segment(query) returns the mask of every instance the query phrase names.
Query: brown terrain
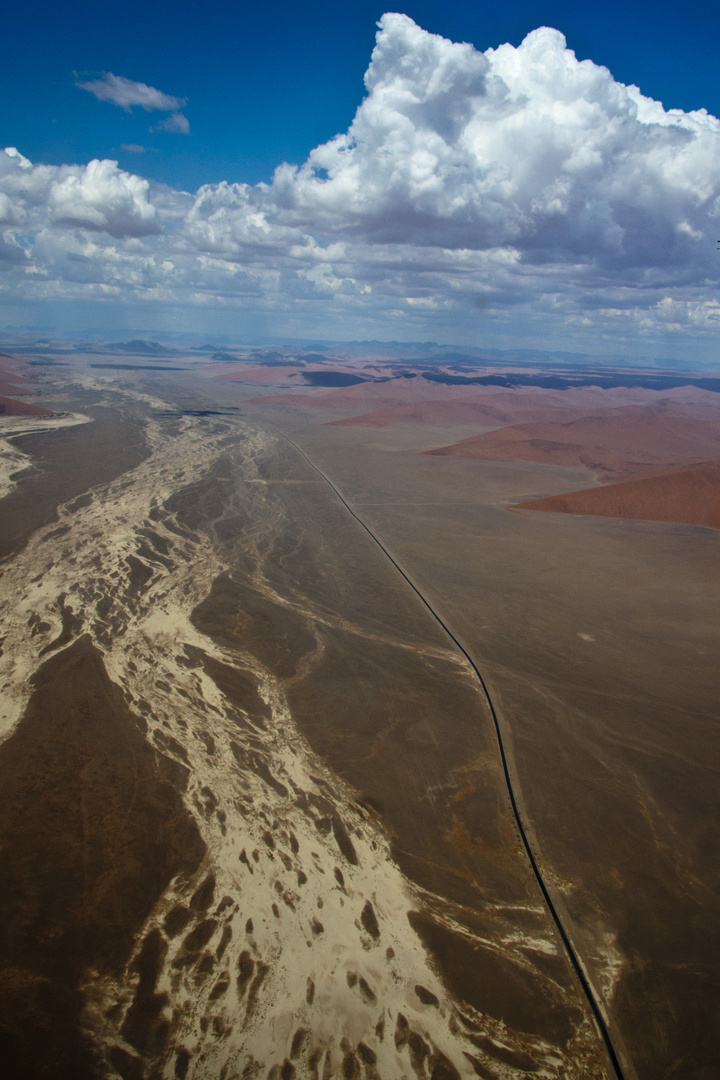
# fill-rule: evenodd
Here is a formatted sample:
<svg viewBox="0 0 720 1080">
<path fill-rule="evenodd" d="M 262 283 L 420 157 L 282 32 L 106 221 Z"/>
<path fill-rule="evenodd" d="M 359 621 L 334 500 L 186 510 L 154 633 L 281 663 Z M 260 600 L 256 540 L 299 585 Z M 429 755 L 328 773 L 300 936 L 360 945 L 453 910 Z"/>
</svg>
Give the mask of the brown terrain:
<svg viewBox="0 0 720 1080">
<path fill-rule="evenodd" d="M 2 1058 L 12 1077 L 90 1076 L 99 1066 L 81 1033 L 82 994 L 78 988 L 86 969 L 116 974 L 131 956 L 134 939 L 150 913 L 155 897 L 177 874 L 192 875 L 201 864 L 205 848 L 192 817 L 184 807 L 182 766 L 163 756 L 146 741 L 119 688 L 109 680 L 102 658 L 87 635 L 45 660 L 35 673 L 24 721 L 2 747 L 0 823 L 4 854 L 0 888 L 4 977 L 2 981 Z"/>
<path fill-rule="evenodd" d="M 65 374 L 46 373 L 42 386 L 50 404 L 81 407 L 93 423 L 15 439 L 36 465 L 20 475 L 0 520 L 4 622 L 0 763 L 0 902 L 7 934 L 3 978 L 10 999 L 0 1019 L 2 1055 L 16 1080 L 177 1077 L 264 1075 L 386 1078 L 415 1075 L 447 1080 L 521 1070 L 606 1079 L 602 1048 L 521 852 L 505 798 L 486 700 L 472 671 L 369 537 L 352 525 L 329 487 L 287 442 L 205 397 L 203 385 L 189 378 L 123 372 L 112 389 L 62 391 Z M 185 416 L 175 402 L 190 391 L 208 414 Z M 146 396 L 133 387 L 146 377 Z"/>
<path fill-rule="evenodd" d="M 211 367 L 170 373 L 147 366 L 95 376 L 87 358 L 61 369 L 44 368 L 36 386 L 52 416 L 41 433 L 0 432 L 26 468 L 14 474 L 0 512 L 0 806 L 0 925 L 3 929 L 0 1056 L 15 1080 L 245 1080 L 464 1080 L 540 1076 L 558 1080 L 705 1080 L 717 1075 L 720 889 L 715 852 L 719 817 L 716 710 L 719 582 L 716 531 L 663 520 L 630 522 L 589 511 L 534 514 L 507 509 L 605 495 L 640 518 L 651 505 L 718 506 L 716 394 L 690 387 L 549 390 L 443 385 L 416 376 L 256 399 L 258 382 L 272 382 L 282 365 L 238 364 L 230 380 Z M 521 841 L 498 746 L 500 731 L 519 813 L 554 909 L 586 975 L 619 1063 L 616 1072 Z M 468 457 L 426 451 L 469 438 L 538 457 Z M 637 478 L 577 492 L 589 467 Z M 374 359 L 344 369 L 376 378 L 389 369 Z M 72 410 L 92 422 L 53 429 Z"/>
<path fill-rule="evenodd" d="M 523 806 L 564 916 L 609 1013 L 627 1077 L 708 1080 L 716 1075 L 718 1027 L 711 1003 L 720 991 L 720 941 L 715 926 L 720 910 L 720 884 L 711 852 L 719 808 L 714 727 L 717 693 L 716 651 L 719 645 L 715 612 L 720 590 L 715 535 L 690 526 L 715 522 L 707 507 L 716 482 L 719 395 L 687 385 L 660 392 L 638 388 L 492 391 L 442 386 L 421 404 L 412 380 L 387 383 L 266 400 L 254 405 L 296 440 L 422 588 L 482 667 L 509 739 Z M 587 492 L 587 500 L 629 493 L 621 509 L 638 522 L 556 514 L 507 513 L 537 492 L 570 507 L 591 466 L 600 466 L 602 476 L 640 475 L 631 483 L 606 483 Z M 468 445 L 499 446 L 476 458 L 423 452 L 437 448 L 439 432 L 452 445 L 453 429 L 466 436 L 476 403 L 503 413 L 484 417 Z M 557 409 L 557 423 L 543 422 L 540 447 L 528 447 L 527 429 L 508 432 L 520 409 Z M 664 499 L 663 513 L 676 520 L 652 522 L 650 491 Z M 340 423 L 317 423 L 317 406 L 338 409 Z M 445 409 L 451 396 L 462 408 Z"/>
</svg>

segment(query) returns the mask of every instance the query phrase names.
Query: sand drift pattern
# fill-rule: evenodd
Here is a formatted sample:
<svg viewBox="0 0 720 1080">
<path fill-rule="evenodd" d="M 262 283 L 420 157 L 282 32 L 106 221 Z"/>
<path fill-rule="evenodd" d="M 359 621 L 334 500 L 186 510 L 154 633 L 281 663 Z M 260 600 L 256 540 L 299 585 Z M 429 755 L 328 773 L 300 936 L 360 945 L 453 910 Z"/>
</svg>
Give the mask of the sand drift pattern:
<svg viewBox="0 0 720 1080">
<path fill-rule="evenodd" d="M 320 484 L 311 477 L 273 479 L 276 437 L 235 420 L 149 418 L 150 457 L 137 468 L 59 508 L 60 522 L 40 530 L 4 570 L 0 785 L 0 903 L 4 912 L 3 1037 L 15 1079 L 147 1078 L 320 1077 L 451 1080 L 460 1076 L 603 1076 L 590 1025 L 557 975 L 546 979 L 548 989 L 574 1016 L 562 1047 L 455 1000 L 407 914 L 426 913 L 471 944 L 474 940 L 460 909 L 414 883 L 397 867 L 381 817 L 313 751 L 294 720 L 293 693 L 323 662 L 332 636 L 342 633 L 467 680 L 465 662 L 438 644 L 359 625 L 320 603 L 313 607 L 304 588 L 279 590 L 272 569 L 290 558 L 297 543 L 281 493 L 286 484 Z M 485 944 L 512 955 L 523 969 L 534 971 L 532 956 L 557 957 L 557 943 L 534 902 L 516 905 L 533 931 Z"/>
</svg>

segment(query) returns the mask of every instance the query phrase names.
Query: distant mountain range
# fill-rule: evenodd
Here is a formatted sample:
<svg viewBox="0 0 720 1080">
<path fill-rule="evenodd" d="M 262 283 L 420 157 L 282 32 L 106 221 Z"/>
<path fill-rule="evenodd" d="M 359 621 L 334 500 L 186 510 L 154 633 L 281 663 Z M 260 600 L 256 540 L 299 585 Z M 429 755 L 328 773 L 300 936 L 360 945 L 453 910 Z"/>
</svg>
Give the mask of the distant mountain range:
<svg viewBox="0 0 720 1080">
<path fill-rule="evenodd" d="M 96 352 L 154 356 L 160 358 L 164 356 L 174 358 L 180 355 L 176 349 L 168 348 L 156 342 L 142 339 L 134 339 L 126 342 L 115 342 L 104 345 L 93 345 L 90 351 Z M 85 351 L 84 347 L 78 346 L 78 351 Z"/>
</svg>

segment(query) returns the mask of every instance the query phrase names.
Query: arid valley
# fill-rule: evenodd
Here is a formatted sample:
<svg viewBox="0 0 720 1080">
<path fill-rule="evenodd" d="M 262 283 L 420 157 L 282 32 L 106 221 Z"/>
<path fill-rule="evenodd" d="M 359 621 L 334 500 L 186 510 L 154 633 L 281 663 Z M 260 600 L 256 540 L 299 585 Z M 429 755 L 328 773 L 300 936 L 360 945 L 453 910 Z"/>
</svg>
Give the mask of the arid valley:
<svg viewBox="0 0 720 1080">
<path fill-rule="evenodd" d="M 720 1074 L 720 797 L 717 711 L 720 580 L 720 379 L 713 374 L 606 366 L 551 368 L 519 356 L 494 361 L 386 347 L 169 350 L 140 340 L 81 349 L 0 345 L 0 955 L 0 1049 L 12 1080 L 453 1080 L 478 1076 L 487 1080 L 711 1080 Z"/>
</svg>

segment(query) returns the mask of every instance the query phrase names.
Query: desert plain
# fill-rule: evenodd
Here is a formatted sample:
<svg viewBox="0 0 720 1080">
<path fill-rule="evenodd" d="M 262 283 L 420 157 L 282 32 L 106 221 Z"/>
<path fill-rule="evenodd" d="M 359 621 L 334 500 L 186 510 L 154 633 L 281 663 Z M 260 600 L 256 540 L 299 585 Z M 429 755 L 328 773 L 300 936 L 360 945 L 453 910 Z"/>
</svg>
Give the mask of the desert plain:
<svg viewBox="0 0 720 1080">
<path fill-rule="evenodd" d="M 115 350 L 7 350 L 0 358 L 0 930 L 2 937 L 0 1051 L 13 1080 L 304 1078 L 375 1080 L 547 1077 L 568 1080 L 707 1080 L 720 1074 L 720 896 L 717 689 L 720 493 L 720 381 L 704 374 L 614 369 L 570 373 L 525 362 L 494 367 L 442 355 L 429 361 L 394 350 L 241 350 L 172 355 L 136 341 Z"/>
</svg>

